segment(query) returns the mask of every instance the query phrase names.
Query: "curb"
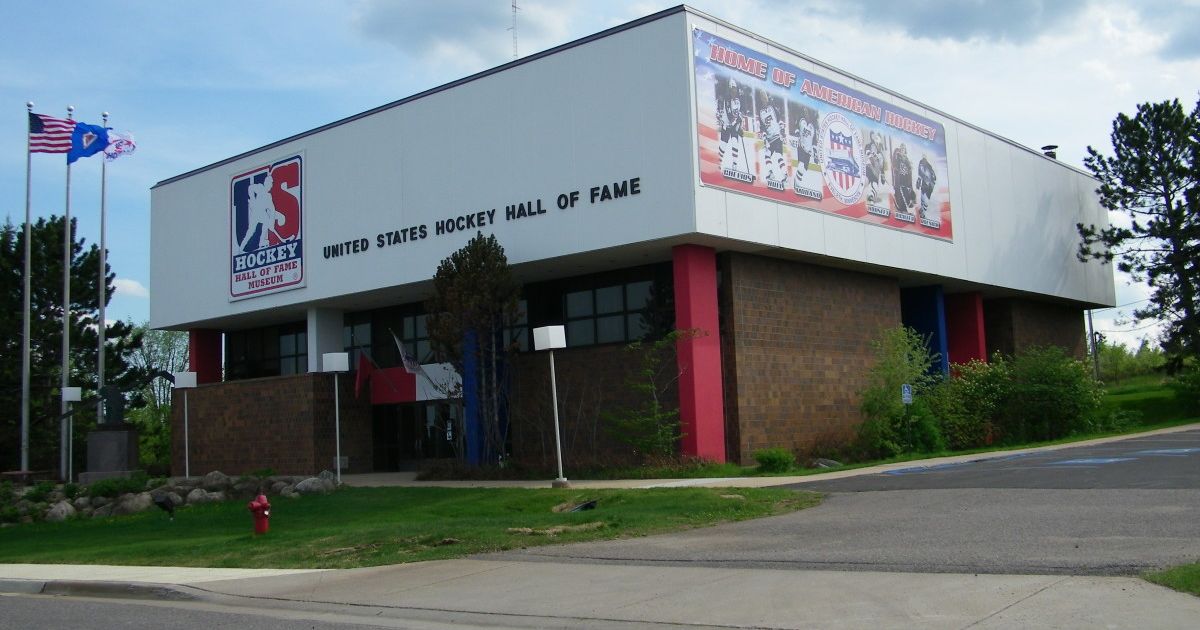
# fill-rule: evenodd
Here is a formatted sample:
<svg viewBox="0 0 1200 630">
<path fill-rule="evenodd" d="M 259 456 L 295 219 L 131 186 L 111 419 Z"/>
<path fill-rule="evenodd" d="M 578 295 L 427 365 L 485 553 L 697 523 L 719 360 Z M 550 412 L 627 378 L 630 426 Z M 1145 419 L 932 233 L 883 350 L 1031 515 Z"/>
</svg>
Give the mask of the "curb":
<svg viewBox="0 0 1200 630">
<path fill-rule="evenodd" d="M 124 599 L 138 599 L 176 601 L 196 601 L 202 598 L 177 586 L 163 584 L 147 583 L 63 580 L 38 580 L 0 579 L 0 592 L 5 593 L 85 597 L 98 597 Z"/>
</svg>

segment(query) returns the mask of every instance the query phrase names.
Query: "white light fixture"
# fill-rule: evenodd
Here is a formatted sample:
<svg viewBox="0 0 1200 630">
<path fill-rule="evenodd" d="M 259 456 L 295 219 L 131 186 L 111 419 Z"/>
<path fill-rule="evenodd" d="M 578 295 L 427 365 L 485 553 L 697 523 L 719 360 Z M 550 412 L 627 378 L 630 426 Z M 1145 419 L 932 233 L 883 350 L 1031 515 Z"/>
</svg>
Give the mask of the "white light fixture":
<svg viewBox="0 0 1200 630">
<path fill-rule="evenodd" d="M 73 413 L 67 420 L 67 436 L 66 461 L 65 472 L 66 476 L 65 481 L 69 482 L 73 480 Z M 64 387 L 62 390 L 62 402 L 67 403 L 66 407 L 69 411 L 71 407 L 70 403 L 81 402 L 82 398 L 82 387 Z"/>
<path fill-rule="evenodd" d="M 172 373 L 173 379 L 173 387 L 176 389 L 184 389 L 184 433 L 185 477 L 190 477 L 189 423 L 188 394 L 188 389 L 197 387 L 197 377 L 196 372 L 186 371 Z"/>
<path fill-rule="evenodd" d="M 348 353 L 344 352 L 335 352 L 322 354 L 322 372 L 332 372 L 334 376 L 335 422 L 335 463 L 337 484 L 341 486 L 341 475 L 342 461 L 340 449 L 340 407 L 338 377 L 339 373 L 347 372 L 349 364 Z"/>
<path fill-rule="evenodd" d="M 556 380 L 554 357 L 554 349 L 566 348 L 564 325 L 537 327 L 533 331 L 535 351 L 549 350 L 553 413 L 555 433 L 558 476 L 551 485 L 557 488 L 566 488 L 570 487 L 569 481 L 565 478 L 563 471 L 559 417 L 557 401 Z"/>
</svg>

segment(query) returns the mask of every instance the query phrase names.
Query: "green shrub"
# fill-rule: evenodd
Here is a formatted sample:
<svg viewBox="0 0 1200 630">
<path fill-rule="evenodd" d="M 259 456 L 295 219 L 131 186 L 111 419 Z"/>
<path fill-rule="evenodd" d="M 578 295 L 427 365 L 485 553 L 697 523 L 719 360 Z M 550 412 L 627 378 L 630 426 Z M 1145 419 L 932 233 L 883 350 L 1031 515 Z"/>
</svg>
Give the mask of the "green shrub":
<svg viewBox="0 0 1200 630">
<path fill-rule="evenodd" d="M 785 472 L 791 469 L 795 463 L 795 456 L 790 450 L 782 448 L 768 448 L 756 451 L 753 455 L 756 462 L 757 462 L 759 471 L 772 473 L 781 472 Z"/>
<path fill-rule="evenodd" d="M 13 483 L 10 481 L 7 480 L 0 482 L 0 506 L 9 505 L 14 501 L 15 495 Z"/>
<path fill-rule="evenodd" d="M 67 499 L 73 499 L 80 495 L 81 488 L 76 483 L 68 483 L 63 485 L 62 492 Z"/>
<path fill-rule="evenodd" d="M 1050 346 L 1029 349 L 1019 354 L 1008 363 L 1010 385 L 997 416 L 997 429 L 1002 440 L 1007 443 L 1050 440 L 1094 430 L 1103 395 L 1100 385 L 1094 380 L 1085 364 L 1068 357 L 1061 348 Z"/>
<path fill-rule="evenodd" d="M 33 486 L 24 496 L 23 498 L 33 503 L 37 503 L 44 502 L 55 487 L 54 483 L 50 481 L 42 481 Z"/>
<path fill-rule="evenodd" d="M 1176 393 L 1176 398 L 1181 408 L 1189 415 L 1200 414 L 1200 365 L 1192 365 L 1176 375 L 1170 386 Z"/>
<path fill-rule="evenodd" d="M 659 462 L 673 458 L 680 440 L 683 436 L 678 408 L 670 406 L 669 390 L 679 378 L 676 356 L 676 344 L 679 339 L 698 336 L 703 333 L 691 330 L 681 331 L 677 330 L 656 341 L 645 343 L 639 341 L 628 345 L 625 350 L 637 361 L 637 367 L 626 380 L 626 386 L 632 397 L 639 401 L 637 405 L 601 413 L 606 431 L 615 439 L 629 445 L 637 456 L 648 462 Z"/>
<path fill-rule="evenodd" d="M 868 457 L 888 457 L 915 450 L 926 450 L 942 442 L 937 424 L 928 405 L 914 411 L 904 404 L 901 397 L 902 385 L 907 384 L 913 387 L 914 403 L 936 386 L 941 379 L 930 372 L 937 357 L 929 351 L 925 339 L 912 328 L 898 327 L 886 330 L 872 343 L 876 361 L 867 376 L 868 384 L 863 392 L 861 410 L 865 419 L 859 430 L 858 448 Z"/>
<path fill-rule="evenodd" d="M 937 421 L 946 446 L 953 450 L 977 448 L 991 444 L 995 433 L 995 418 L 1006 403 L 1010 382 L 1008 363 L 998 355 L 992 363 L 975 360 L 954 366 L 954 376 L 941 382 L 925 397 Z"/>
<path fill-rule="evenodd" d="M 0 523 L 17 523 L 20 519 L 20 515 L 16 507 L 12 505 L 2 505 L 0 508 Z"/>
<path fill-rule="evenodd" d="M 146 488 L 149 478 L 144 474 L 138 474 L 128 478 L 111 478 L 98 481 L 87 487 L 89 496 L 113 498 L 122 494 L 143 492 Z"/>
</svg>

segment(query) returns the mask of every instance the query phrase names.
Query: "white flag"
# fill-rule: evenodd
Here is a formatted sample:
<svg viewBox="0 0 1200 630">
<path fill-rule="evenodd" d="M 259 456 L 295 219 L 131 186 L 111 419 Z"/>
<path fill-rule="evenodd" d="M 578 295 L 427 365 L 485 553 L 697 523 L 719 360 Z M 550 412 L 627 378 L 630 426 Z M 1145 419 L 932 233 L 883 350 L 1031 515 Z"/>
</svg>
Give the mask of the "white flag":
<svg viewBox="0 0 1200 630">
<path fill-rule="evenodd" d="M 118 133 L 110 130 L 108 134 L 109 143 L 104 150 L 105 157 L 108 161 L 112 161 L 123 155 L 133 154 L 136 149 L 136 144 L 132 135 L 127 133 Z"/>
</svg>

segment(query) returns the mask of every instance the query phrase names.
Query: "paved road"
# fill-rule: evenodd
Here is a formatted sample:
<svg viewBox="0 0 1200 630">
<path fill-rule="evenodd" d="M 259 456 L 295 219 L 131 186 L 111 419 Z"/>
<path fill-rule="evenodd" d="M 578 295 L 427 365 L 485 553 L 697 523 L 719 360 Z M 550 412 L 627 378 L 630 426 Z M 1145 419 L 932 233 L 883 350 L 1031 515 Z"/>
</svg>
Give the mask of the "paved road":
<svg viewBox="0 0 1200 630">
<path fill-rule="evenodd" d="M 533 549 L 489 558 L 634 564 L 973 573 L 1132 575 L 1147 569 L 1200 560 L 1200 431 L 1184 432 L 943 467 L 919 468 L 838 480 L 798 484 L 791 487 L 831 493 L 822 506 L 793 514 L 657 537 Z"/>
</svg>

